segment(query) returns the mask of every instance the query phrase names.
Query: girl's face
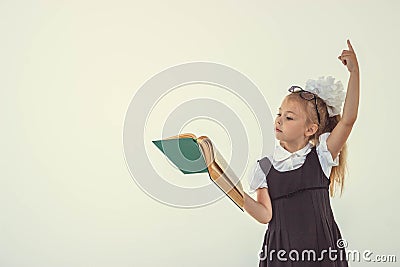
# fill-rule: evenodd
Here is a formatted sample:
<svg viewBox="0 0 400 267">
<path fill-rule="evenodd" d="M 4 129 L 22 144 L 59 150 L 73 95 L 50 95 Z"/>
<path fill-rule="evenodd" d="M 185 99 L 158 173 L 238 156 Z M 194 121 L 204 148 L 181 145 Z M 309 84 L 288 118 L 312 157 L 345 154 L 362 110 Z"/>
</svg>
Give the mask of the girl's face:
<svg viewBox="0 0 400 267">
<path fill-rule="evenodd" d="M 296 144 L 304 142 L 305 138 L 306 126 L 306 115 L 299 104 L 295 101 L 290 101 L 285 98 L 282 103 L 275 120 L 275 130 L 276 138 L 281 141 L 289 143 Z"/>
</svg>

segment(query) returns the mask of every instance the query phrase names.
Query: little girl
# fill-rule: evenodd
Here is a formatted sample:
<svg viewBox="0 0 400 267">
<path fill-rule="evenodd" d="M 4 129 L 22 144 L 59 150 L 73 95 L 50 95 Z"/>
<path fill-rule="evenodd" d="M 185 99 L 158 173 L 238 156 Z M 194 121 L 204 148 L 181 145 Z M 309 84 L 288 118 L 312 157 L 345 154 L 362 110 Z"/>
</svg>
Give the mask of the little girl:
<svg viewBox="0 0 400 267">
<path fill-rule="evenodd" d="M 346 159 L 346 141 L 356 120 L 359 102 L 359 68 L 355 53 L 349 40 L 347 40 L 348 50 L 343 50 L 339 59 L 347 68 L 350 73 L 347 92 L 344 92 L 342 84 L 331 77 L 308 81 L 304 89 L 293 85 L 289 90 L 290 94 L 283 99 L 275 121 L 276 139 L 276 147 L 272 156 L 267 156 L 257 161 L 253 179 L 250 182 L 250 193 L 256 192 L 257 201 L 245 193 L 244 202 L 244 210 L 261 223 L 268 224 L 261 250 L 259 265 L 271 267 L 280 266 L 348 266 L 345 248 L 346 241 L 342 240 L 341 233 L 335 221 L 328 196 L 334 196 L 335 190 L 338 186 L 342 194 Z M 339 115 L 344 100 L 342 117 Z"/>
</svg>

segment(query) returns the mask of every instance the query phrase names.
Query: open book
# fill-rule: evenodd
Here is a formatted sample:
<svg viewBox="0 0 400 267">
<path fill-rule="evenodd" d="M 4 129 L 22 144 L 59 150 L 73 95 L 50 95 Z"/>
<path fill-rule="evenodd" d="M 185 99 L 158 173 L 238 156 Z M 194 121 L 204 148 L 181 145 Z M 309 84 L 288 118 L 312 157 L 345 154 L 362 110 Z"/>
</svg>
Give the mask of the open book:
<svg viewBox="0 0 400 267">
<path fill-rule="evenodd" d="M 239 179 L 228 165 L 222 156 L 213 145 L 210 139 L 206 136 L 196 137 L 194 134 L 186 133 L 159 140 L 152 141 L 184 174 L 200 173 L 207 172 L 210 178 L 243 212 L 244 198 L 243 189 Z"/>
</svg>

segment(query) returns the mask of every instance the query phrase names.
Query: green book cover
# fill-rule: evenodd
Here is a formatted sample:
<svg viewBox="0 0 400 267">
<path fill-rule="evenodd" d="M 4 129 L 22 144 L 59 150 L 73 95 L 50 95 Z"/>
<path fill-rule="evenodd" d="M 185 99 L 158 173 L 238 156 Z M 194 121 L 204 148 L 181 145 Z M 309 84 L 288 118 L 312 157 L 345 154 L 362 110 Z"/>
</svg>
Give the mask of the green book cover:
<svg viewBox="0 0 400 267">
<path fill-rule="evenodd" d="M 167 157 L 173 164 L 177 166 L 182 173 L 187 174 L 200 173 L 204 173 L 209 172 L 207 168 L 206 163 L 196 139 L 189 137 L 179 138 L 159 140 L 152 141 Z"/>
</svg>

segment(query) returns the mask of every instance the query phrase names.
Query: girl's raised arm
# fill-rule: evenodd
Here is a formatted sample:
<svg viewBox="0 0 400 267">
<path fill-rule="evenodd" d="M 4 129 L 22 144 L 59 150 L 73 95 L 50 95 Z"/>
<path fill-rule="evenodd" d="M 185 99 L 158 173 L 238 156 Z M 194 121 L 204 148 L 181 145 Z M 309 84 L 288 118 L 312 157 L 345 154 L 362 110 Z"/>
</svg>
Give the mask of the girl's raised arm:
<svg viewBox="0 0 400 267">
<path fill-rule="evenodd" d="M 342 118 L 336 126 L 332 131 L 327 140 L 327 146 L 332 155 L 332 158 L 335 159 L 341 150 L 347 139 L 357 118 L 359 102 L 359 68 L 356 56 L 352 46 L 349 40 L 347 40 L 347 43 L 349 50 L 343 50 L 341 55 L 338 58 L 347 68 L 350 73 L 350 77 L 348 82 L 348 86 L 343 110 Z"/>
</svg>

